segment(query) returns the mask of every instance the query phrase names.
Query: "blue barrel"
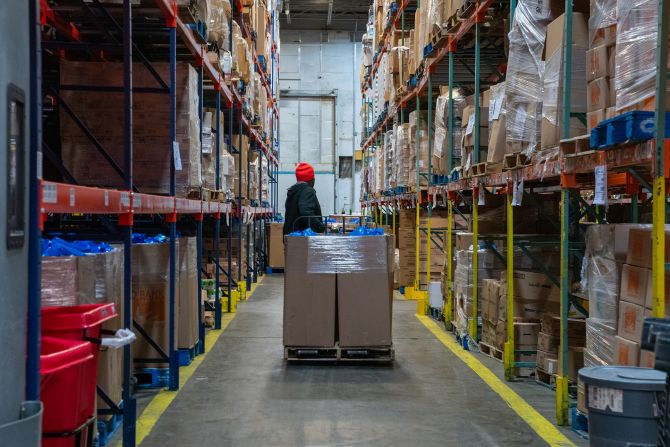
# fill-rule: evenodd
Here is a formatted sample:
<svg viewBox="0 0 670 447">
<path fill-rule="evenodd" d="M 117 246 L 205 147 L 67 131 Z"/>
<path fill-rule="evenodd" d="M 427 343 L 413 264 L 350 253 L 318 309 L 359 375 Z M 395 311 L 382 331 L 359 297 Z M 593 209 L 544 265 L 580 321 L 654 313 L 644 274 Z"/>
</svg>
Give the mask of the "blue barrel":
<svg viewBox="0 0 670 447">
<path fill-rule="evenodd" d="M 599 366 L 579 369 L 579 379 L 585 384 L 585 395 L 589 426 L 589 440 L 591 446 L 625 447 L 633 445 L 637 447 L 656 446 L 657 442 L 659 417 L 657 399 L 665 391 L 666 373 L 654 369 L 622 366 Z"/>
</svg>

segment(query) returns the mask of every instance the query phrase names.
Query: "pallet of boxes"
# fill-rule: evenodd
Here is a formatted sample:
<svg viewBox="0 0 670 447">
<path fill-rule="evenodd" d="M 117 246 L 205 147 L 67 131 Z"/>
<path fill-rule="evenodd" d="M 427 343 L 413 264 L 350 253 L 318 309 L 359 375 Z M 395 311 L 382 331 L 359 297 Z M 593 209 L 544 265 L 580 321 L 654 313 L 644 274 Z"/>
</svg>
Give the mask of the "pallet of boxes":
<svg viewBox="0 0 670 447">
<path fill-rule="evenodd" d="M 587 293 L 589 304 L 589 317 L 586 321 L 586 348 L 584 354 L 584 366 L 620 365 L 654 367 L 654 353 L 640 349 L 640 343 L 644 318 L 652 316 L 651 281 L 651 225 L 631 224 L 613 224 L 611 225 L 592 225 L 587 229 L 585 238 L 586 246 L 583 271 L 582 286 Z M 584 390 L 581 383 L 578 389 L 578 409 L 585 413 Z M 666 244 L 670 238 L 670 227 L 666 227 Z M 665 263 L 670 259 L 667 253 Z M 666 272 L 666 282 L 670 279 Z M 666 291 L 666 307 L 668 302 Z"/>
<path fill-rule="evenodd" d="M 309 360 L 338 361 L 392 361 L 394 357 L 392 338 L 393 267 L 394 263 L 392 235 L 350 236 L 329 234 L 313 236 L 285 236 L 285 265 L 283 339 L 285 359 L 290 361 Z"/>
</svg>

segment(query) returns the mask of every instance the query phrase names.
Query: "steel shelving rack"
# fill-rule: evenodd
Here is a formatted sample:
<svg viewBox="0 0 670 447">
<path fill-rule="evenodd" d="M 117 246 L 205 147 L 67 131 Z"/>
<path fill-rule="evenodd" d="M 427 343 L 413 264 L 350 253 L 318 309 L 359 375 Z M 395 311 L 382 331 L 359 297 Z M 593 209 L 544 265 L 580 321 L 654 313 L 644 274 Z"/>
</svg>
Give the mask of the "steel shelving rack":
<svg viewBox="0 0 670 447">
<path fill-rule="evenodd" d="M 263 271 L 265 251 L 264 223 L 276 213 L 278 154 L 277 132 L 279 112 L 276 101 L 278 60 L 273 11 L 272 22 L 272 70 L 269 77 L 252 47 L 255 71 L 261 75 L 264 94 L 268 95 L 271 127 L 265 137 L 243 113 L 243 93 L 225 81 L 225 75 L 206 57 L 207 45 L 181 18 L 175 0 L 142 1 L 138 7 L 132 0 L 124 0 L 121 5 L 103 4 L 96 0 L 90 3 L 65 0 L 55 5 L 44 0 L 33 0 L 36 12 L 34 24 L 36 31 L 46 25 L 56 30 L 57 39 L 43 34 L 41 43 L 36 39 L 34 52 L 38 63 L 46 50 L 59 54 L 83 52 L 92 56 L 112 55 L 123 61 L 124 81 L 121 87 L 93 86 L 75 86 L 82 91 L 114 91 L 124 94 L 124 164 L 114 168 L 124 181 L 124 189 L 109 189 L 78 185 L 62 166 L 57 167 L 68 183 L 43 180 L 37 167 L 43 150 L 51 163 L 58 164 L 47 146 L 42 144 L 42 124 L 37 120 L 31 123 L 36 140 L 31 155 L 34 175 L 30 201 L 37 217 L 32 237 L 36 237 L 53 215 L 100 216 L 120 231 L 112 237 L 122 240 L 124 247 L 123 327 L 132 328 L 131 255 L 133 226 L 137 217 L 149 216 L 169 229 L 170 254 L 169 287 L 170 308 L 169 370 L 169 391 L 179 388 L 179 364 L 174 336 L 175 314 L 175 250 L 179 217 L 186 216 L 197 228 L 198 290 L 202 289 L 203 224 L 213 224 L 215 233 L 216 290 L 215 329 L 221 329 L 220 273 L 227 275 L 227 295 L 243 294 Z M 214 101 L 217 116 L 216 163 L 216 188 L 220 190 L 219 161 L 221 132 L 219 114 L 226 110 L 229 117 L 226 137 L 232 154 L 253 150 L 259 153 L 259 176 L 262 180 L 263 162 L 267 167 L 271 189 L 267 202 L 251 202 L 243 200 L 241 188 L 239 196 L 228 202 L 175 197 L 175 163 L 171 144 L 166 144 L 165 156 L 171 159 L 170 195 L 165 196 L 141 193 L 133 184 L 132 96 L 147 90 L 133 87 L 132 61 L 141 61 L 154 76 L 160 86 L 150 92 L 166 94 L 170 105 L 170 141 L 176 141 L 176 65 L 178 57 L 197 67 L 198 78 L 200 122 L 202 127 L 203 107 L 206 101 Z M 124 349 L 123 388 L 123 404 L 114 410 L 123 416 L 123 446 L 135 446 L 136 406 L 132 391 L 131 350 L 127 345 Z M 253 260 L 247 250 L 247 269 L 243 282 L 240 249 L 237 273 L 232 272 L 230 251 L 233 225 L 238 225 L 238 245 L 242 246 L 242 226 L 246 226 L 247 242 L 252 232 L 255 239 Z M 30 261 L 33 287 L 30 294 L 34 303 L 39 302 L 39 244 Z M 222 264 L 219 255 L 219 242 L 222 218 L 227 223 L 228 256 L 227 269 Z M 151 65 L 155 59 L 170 62 L 170 78 L 168 82 L 161 79 Z M 199 354 L 205 351 L 205 335 L 200 296 L 198 292 Z M 252 148 L 232 147 L 234 126 L 240 135 L 248 135 Z M 79 122 L 81 128 L 107 160 L 112 160 L 84 124 Z M 39 73 L 35 73 L 32 89 L 35 99 L 44 96 Z M 133 10 L 141 8 L 143 33 L 136 33 Z M 39 362 L 29 362 L 29 376 L 36 377 L 39 373 Z M 78 29 L 79 22 L 94 26 L 85 34 Z M 232 0 L 233 10 L 241 12 L 240 0 Z M 165 35 L 158 44 L 147 35 Z M 232 19 L 231 13 L 229 47 L 232 51 Z M 241 186 L 241 166 L 238 162 L 239 181 Z M 251 173 L 247 165 L 247 186 Z M 147 56 L 146 47 L 151 47 L 151 55 Z M 58 88 L 49 90 L 57 96 Z M 32 65 L 41 71 L 40 63 Z M 233 284 L 238 285 L 238 290 L 232 290 Z"/>
<path fill-rule="evenodd" d="M 630 195 L 629 205 L 633 224 L 639 220 L 639 196 L 644 188 L 651 193 L 652 213 L 652 248 L 653 316 L 664 316 L 665 271 L 670 266 L 665 263 L 666 184 L 669 177 L 666 157 L 670 156 L 670 140 L 658 136 L 665 135 L 666 83 L 669 75 L 665 68 L 668 62 L 668 44 L 670 0 L 658 0 L 658 35 L 656 53 L 655 139 L 640 143 L 622 144 L 606 150 L 588 151 L 502 172 L 458 179 L 451 177 L 446 183 L 432 184 L 430 151 L 426 175 L 428 187 L 420 186 L 418 134 L 416 143 L 417 173 L 415 191 L 377 195 L 369 194 L 362 199 L 362 207 L 380 222 L 392 220 L 394 228 L 397 207 L 417 208 L 416 228 L 417 262 L 419 255 L 419 235 L 421 230 L 428 234 L 426 252 L 430 257 L 430 204 L 438 201 L 438 197 L 446 202 L 448 213 L 447 241 L 444 245 L 448 266 L 446 294 L 443 311 L 444 320 L 448 330 L 453 316 L 453 216 L 468 198 L 473 221 L 473 247 L 478 245 L 478 193 L 480 188 L 494 189 L 505 195 L 507 223 L 506 227 L 507 307 L 508 334 L 503 359 L 505 378 L 513 381 L 516 367 L 527 365 L 515 361 L 513 321 L 514 311 L 514 292 L 513 287 L 514 257 L 509 255 L 515 247 L 525 244 L 514 232 L 514 210 L 512 197 L 515 187 L 523 186 L 525 190 L 560 191 L 560 241 L 549 241 L 560 245 L 560 276 L 550 278 L 560 289 L 560 332 L 559 367 L 556 385 L 556 423 L 568 426 L 570 401 L 568 394 L 567 359 L 568 347 L 567 321 L 570 304 L 580 309 L 582 297 L 570 293 L 569 259 L 584 249 L 574 230 L 584 213 L 599 214 L 579 196 L 579 189 L 593 189 L 595 167 L 606 167 L 608 196 L 617 193 Z M 422 72 L 416 74 L 414 87 L 395 104 L 389 104 L 387 114 L 369 128 L 370 118 L 368 113 L 362 148 L 365 153 L 379 146 L 379 137 L 404 114 L 404 107 L 416 99 L 416 110 L 420 110 L 420 98 L 427 95 L 428 129 L 431 129 L 432 83 L 444 57 L 448 57 L 449 114 L 448 165 L 450 173 L 453 166 L 453 90 L 457 83 L 469 82 L 477 93 L 480 89 L 481 68 L 480 28 L 493 8 L 507 4 L 512 24 L 517 1 L 495 2 L 484 0 L 470 3 L 469 15 L 461 18 L 461 25 L 449 34 L 446 43 L 425 59 Z M 572 54 L 572 1 L 566 0 L 565 5 L 564 53 L 565 67 L 561 137 L 568 140 L 570 132 L 569 125 Z M 454 61 L 462 39 L 474 40 L 475 49 L 474 68 L 469 79 L 455 79 Z M 428 205 L 427 229 L 419 230 L 419 207 Z M 417 289 L 417 281 L 409 291 L 414 298 L 425 299 L 427 291 Z M 362 86 L 362 95 L 372 85 L 373 65 L 370 76 Z M 468 336 L 477 341 L 476 323 L 470 324 Z M 473 290 L 473 315 L 477 312 L 476 286 Z M 474 128 L 478 129 L 480 116 L 476 112 Z M 477 264 L 476 249 L 473 253 L 473 264 Z M 399 5 L 400 11 L 407 7 L 407 2 Z M 481 146 L 477 140 L 474 148 Z"/>
</svg>

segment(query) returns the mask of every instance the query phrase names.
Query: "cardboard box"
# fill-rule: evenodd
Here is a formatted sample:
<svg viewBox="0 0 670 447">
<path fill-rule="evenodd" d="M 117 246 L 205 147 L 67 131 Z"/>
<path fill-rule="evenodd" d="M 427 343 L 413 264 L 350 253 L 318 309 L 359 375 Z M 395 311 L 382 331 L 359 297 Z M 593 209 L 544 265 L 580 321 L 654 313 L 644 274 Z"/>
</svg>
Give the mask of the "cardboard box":
<svg viewBox="0 0 670 447">
<path fill-rule="evenodd" d="M 629 340 L 619 336 L 615 336 L 615 362 L 617 365 L 634 366 L 638 366 L 639 362 L 640 343 L 638 342 Z"/>
<path fill-rule="evenodd" d="M 652 248 L 651 228 L 648 226 L 644 228 L 631 228 L 629 234 L 626 262 L 628 264 L 647 268 L 651 268 Z M 665 240 L 665 263 L 670 262 L 670 231 L 666 225 Z"/>
<path fill-rule="evenodd" d="M 533 349 L 537 346 L 540 329 L 540 324 L 529 322 L 514 322 L 515 338 L 515 347 L 519 348 L 522 347 L 526 347 Z"/>
<path fill-rule="evenodd" d="M 179 239 L 179 252 L 177 268 L 179 277 L 178 284 L 177 306 L 179 317 L 177 347 L 181 349 L 189 349 L 195 346 L 199 339 L 198 316 L 198 290 L 197 267 L 197 239 L 194 237 L 185 237 Z"/>
<path fill-rule="evenodd" d="M 393 290 L 393 272 L 362 272 L 360 273 L 337 274 L 337 297 L 339 346 L 344 347 L 357 347 L 390 346 L 392 342 L 392 312 Z"/>
<path fill-rule="evenodd" d="M 654 352 L 641 349 L 640 351 L 639 360 L 639 366 L 641 367 L 650 368 L 654 368 L 655 357 L 655 353 Z"/>
<path fill-rule="evenodd" d="M 616 24 L 612 24 L 603 28 L 600 28 L 593 30 L 593 34 L 591 40 L 591 45 L 595 47 L 596 46 L 605 46 L 614 45 L 616 42 Z"/>
<path fill-rule="evenodd" d="M 555 353 L 550 353 L 538 349 L 537 353 L 536 364 L 538 368 L 550 374 L 557 374 L 558 372 L 556 366 L 557 358 Z"/>
<path fill-rule="evenodd" d="M 571 382 L 576 382 L 578 378 L 578 372 L 584 365 L 584 347 L 568 347 L 568 377 Z"/>
<path fill-rule="evenodd" d="M 609 73 L 609 48 L 603 45 L 587 50 L 587 72 L 586 70 L 587 77 L 587 81 L 591 81 L 597 78 L 603 78 L 615 75 Z"/>
<path fill-rule="evenodd" d="M 538 337 L 537 349 L 544 351 L 548 353 L 557 353 L 560 343 L 560 337 L 550 335 L 543 332 L 539 332 Z"/>
<path fill-rule="evenodd" d="M 610 86 L 608 78 L 602 77 L 603 78 L 598 78 L 591 81 L 587 84 L 587 108 L 589 112 L 613 106 L 610 95 Z"/>
<path fill-rule="evenodd" d="M 95 281 L 93 257 L 85 256 L 66 256 L 48 257 L 44 256 L 41 262 L 41 303 L 42 307 L 61 306 L 73 306 L 86 302 L 95 296 Z"/>
<path fill-rule="evenodd" d="M 600 109 L 587 113 L 587 130 L 590 132 L 594 128 L 602 121 L 606 119 L 606 109 Z"/>
<path fill-rule="evenodd" d="M 644 307 L 637 304 L 620 301 L 619 306 L 618 335 L 632 341 L 640 342 L 641 338 L 644 316 Z"/>
<path fill-rule="evenodd" d="M 284 254 L 283 223 L 270 223 L 266 225 L 268 253 L 268 263 L 270 267 L 277 268 L 284 268 L 285 263 Z"/>
<path fill-rule="evenodd" d="M 567 330 L 569 341 L 569 345 L 573 346 L 577 345 L 576 340 L 585 340 L 586 328 L 586 320 L 581 318 L 568 318 L 568 326 Z M 556 315 L 546 314 L 542 316 L 541 329 L 543 333 L 556 337 L 560 337 L 560 318 Z M 575 343 L 571 342 L 575 339 Z"/>
<path fill-rule="evenodd" d="M 545 274 L 536 272 L 516 270 L 513 275 L 514 277 L 514 295 L 526 300 L 553 301 L 559 301 L 560 297 L 560 290 Z"/>
<path fill-rule="evenodd" d="M 647 297 L 647 283 L 651 273 L 650 269 L 624 264 L 621 273 L 620 299 L 632 303 L 637 304 L 641 306 L 645 306 L 645 301 Z"/>
<path fill-rule="evenodd" d="M 284 346 L 297 347 L 331 347 L 335 346 L 336 277 L 335 273 L 307 273 L 308 237 L 291 237 L 286 239 L 285 249 L 286 255 L 284 290 L 283 339 Z"/>
<path fill-rule="evenodd" d="M 166 279 L 169 275 L 170 245 L 165 243 L 162 244 L 132 244 L 132 289 L 133 319 L 165 353 L 169 353 L 170 319 L 170 284 Z M 138 336 L 132 346 L 133 357 L 136 368 L 154 367 L 166 367 L 167 360 L 158 362 L 146 361 L 146 359 L 157 359 L 159 354 L 153 346 L 142 336 Z M 178 341 L 179 315 L 179 306 L 175 305 L 174 339 Z M 179 275 L 175 280 L 175 290 L 179 290 Z M 177 240 L 177 258 L 179 255 L 179 244 Z"/>
<path fill-rule="evenodd" d="M 494 163 L 503 161 L 506 150 L 506 115 L 501 114 L 497 120 L 493 121 L 489 130 L 489 138 L 488 145 L 487 162 Z"/>
</svg>

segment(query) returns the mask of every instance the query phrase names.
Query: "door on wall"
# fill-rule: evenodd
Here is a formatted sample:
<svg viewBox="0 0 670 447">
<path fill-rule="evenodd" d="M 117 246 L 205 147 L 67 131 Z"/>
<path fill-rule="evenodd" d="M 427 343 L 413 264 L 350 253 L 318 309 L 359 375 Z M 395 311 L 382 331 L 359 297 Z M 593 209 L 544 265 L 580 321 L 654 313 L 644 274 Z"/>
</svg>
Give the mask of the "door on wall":
<svg viewBox="0 0 670 447">
<path fill-rule="evenodd" d="M 331 96 L 294 95 L 283 96 L 280 101 L 281 122 L 279 135 L 281 151 L 279 177 L 279 202 L 281 213 L 285 214 L 284 205 L 286 197 L 286 190 L 295 183 L 294 171 L 297 164 L 303 162 L 311 164 L 314 168 L 316 175 L 315 188 L 324 215 L 335 213 L 336 199 L 336 185 L 335 108 L 335 97 Z"/>
</svg>

